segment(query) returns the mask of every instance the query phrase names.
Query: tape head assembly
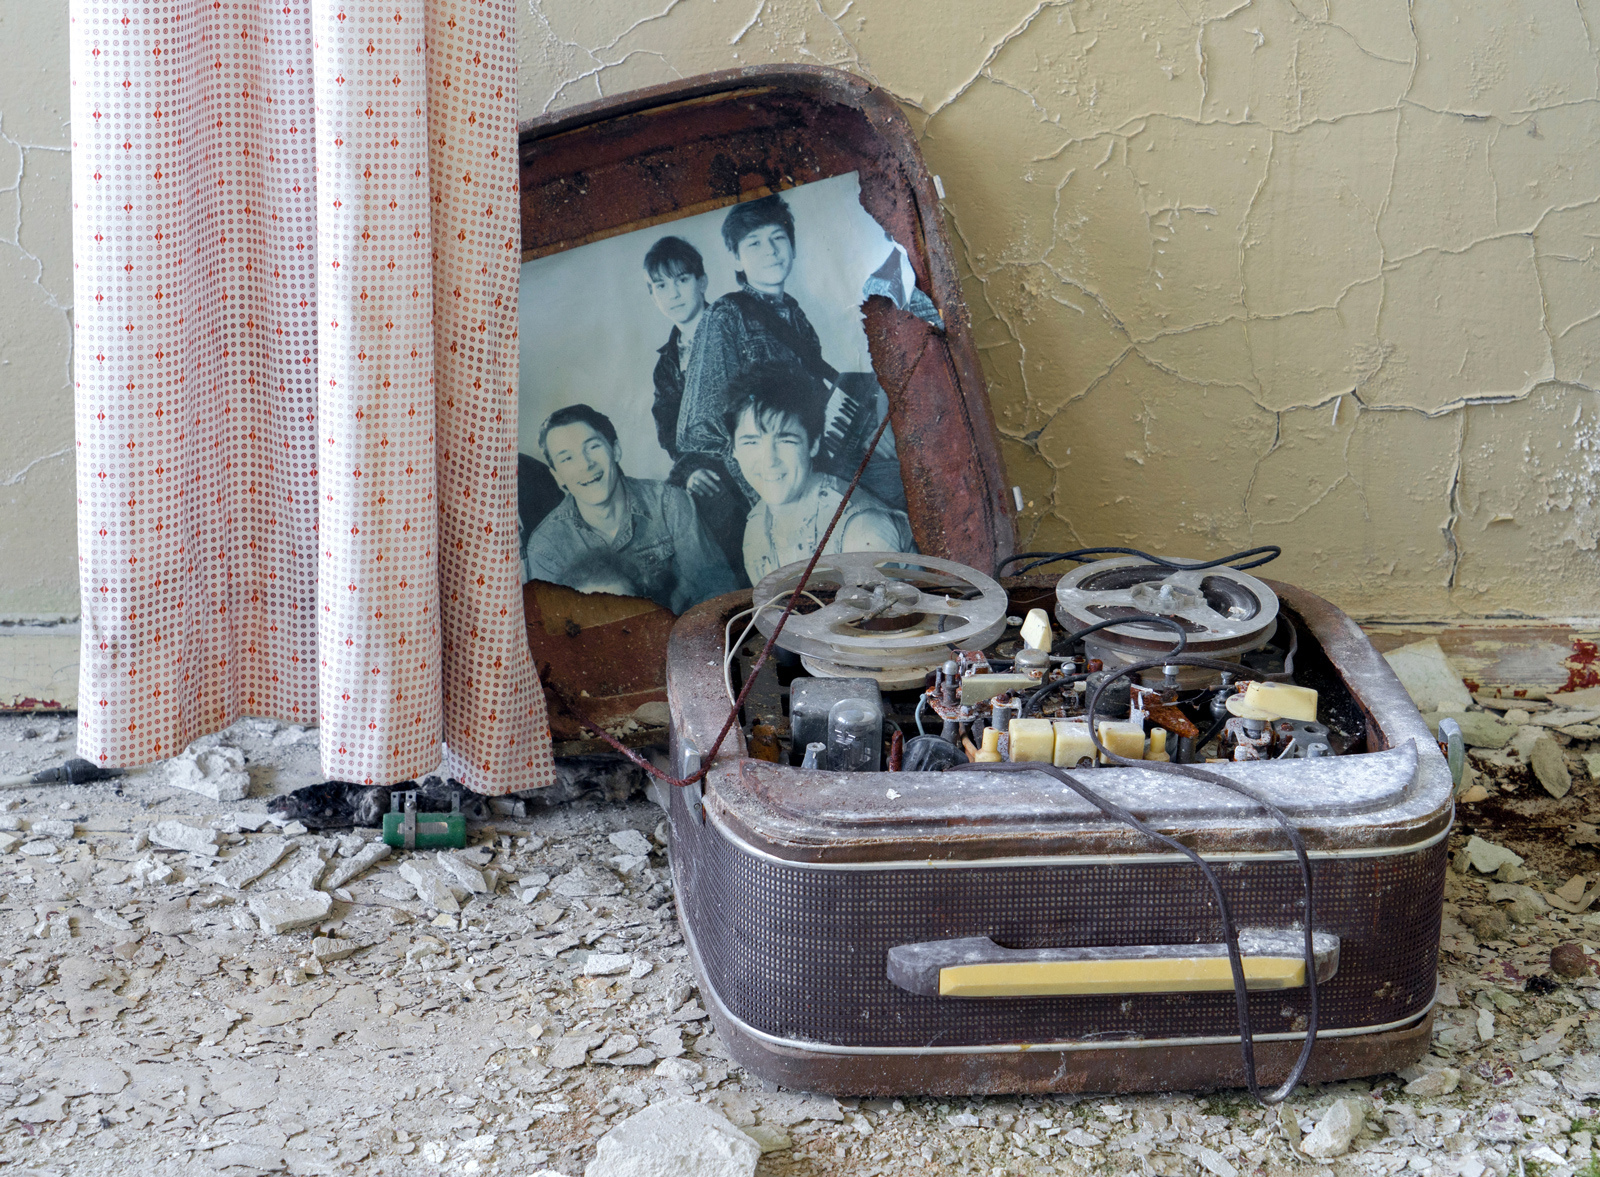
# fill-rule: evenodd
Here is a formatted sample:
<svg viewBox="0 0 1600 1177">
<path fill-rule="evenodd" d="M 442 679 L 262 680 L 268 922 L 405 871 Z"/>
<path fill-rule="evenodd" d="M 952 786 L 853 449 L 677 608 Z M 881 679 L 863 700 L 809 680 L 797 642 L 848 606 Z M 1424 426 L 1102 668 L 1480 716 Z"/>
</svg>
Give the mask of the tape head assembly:
<svg viewBox="0 0 1600 1177">
<path fill-rule="evenodd" d="M 767 693 L 789 691 L 789 708 L 762 721 L 782 745 L 783 714 L 807 735 L 789 750 L 794 764 L 810 742 L 832 749 L 836 733 L 823 708 L 846 703 L 882 717 L 851 737 L 887 748 L 897 725 L 906 741 L 907 765 L 918 763 L 911 743 L 937 737 L 957 759 L 986 761 L 1042 759 L 1077 766 L 1099 762 L 1090 727 L 1119 755 L 1181 763 L 1339 754 L 1360 744 L 1359 719 L 1320 714 L 1317 690 L 1292 683 L 1298 629 L 1268 584 L 1232 566 L 1158 556 L 1126 556 L 1087 563 L 1056 581 L 1054 621 L 1044 607 L 1051 589 L 1023 579 L 1009 589 L 983 573 L 951 560 L 900 552 L 855 552 L 822 557 L 776 643 L 801 663 L 779 673 Z M 806 567 L 798 561 L 767 576 L 754 588 L 754 627 L 770 639 Z"/>
</svg>

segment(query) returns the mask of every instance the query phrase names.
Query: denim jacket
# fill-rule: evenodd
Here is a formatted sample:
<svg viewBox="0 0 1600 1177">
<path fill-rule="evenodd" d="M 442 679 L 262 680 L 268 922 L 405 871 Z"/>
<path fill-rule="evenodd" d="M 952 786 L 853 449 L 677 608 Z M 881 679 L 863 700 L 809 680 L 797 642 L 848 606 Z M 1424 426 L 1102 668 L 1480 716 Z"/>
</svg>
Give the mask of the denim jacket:
<svg viewBox="0 0 1600 1177">
<path fill-rule="evenodd" d="M 706 598 L 735 589 L 736 580 L 719 548 L 707 535 L 686 491 L 662 482 L 622 476 L 622 487 L 630 508 L 616 535 L 609 540 L 583 519 L 570 493 L 539 525 L 529 538 L 523 580 L 543 580 L 583 590 L 588 586 L 575 581 L 580 565 L 593 564 L 595 555 L 639 596 L 647 597 L 678 615 Z"/>
</svg>

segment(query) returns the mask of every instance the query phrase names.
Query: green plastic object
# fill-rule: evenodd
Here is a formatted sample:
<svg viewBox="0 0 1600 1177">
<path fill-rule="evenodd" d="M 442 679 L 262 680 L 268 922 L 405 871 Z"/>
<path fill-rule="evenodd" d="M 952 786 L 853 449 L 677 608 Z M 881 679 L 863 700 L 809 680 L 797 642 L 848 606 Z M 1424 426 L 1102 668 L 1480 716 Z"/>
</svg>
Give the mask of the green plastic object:
<svg viewBox="0 0 1600 1177">
<path fill-rule="evenodd" d="M 405 849 L 464 848 L 466 844 L 466 824 L 460 809 L 460 795 L 454 795 L 451 813 L 417 813 L 416 808 L 417 792 L 408 791 L 400 794 L 393 794 L 391 804 L 403 806 L 384 815 L 383 826 L 383 841 L 390 846 Z"/>
</svg>

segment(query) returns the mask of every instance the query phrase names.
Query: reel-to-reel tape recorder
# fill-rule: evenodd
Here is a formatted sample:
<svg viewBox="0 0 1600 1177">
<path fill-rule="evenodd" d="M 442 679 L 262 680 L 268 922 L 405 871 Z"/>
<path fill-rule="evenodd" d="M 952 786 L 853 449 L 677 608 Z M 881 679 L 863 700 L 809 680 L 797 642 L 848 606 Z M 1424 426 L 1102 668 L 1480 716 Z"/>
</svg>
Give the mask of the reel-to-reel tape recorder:
<svg viewBox="0 0 1600 1177">
<path fill-rule="evenodd" d="M 805 568 L 797 564 L 685 614 L 673 631 L 667 666 L 675 777 L 692 776 L 744 686 L 740 723 L 699 783 L 669 791 L 674 866 L 684 929 L 711 1015 L 736 1058 L 757 1075 L 792 1086 L 852 1093 L 1115 1090 L 1219 1086 L 1298 1075 L 1317 1081 L 1397 1069 L 1419 1057 L 1428 1040 L 1453 782 L 1436 742 L 1383 660 L 1349 619 L 1322 599 L 1232 565 L 1134 555 L 1088 560 L 1068 575 L 995 578 L 953 561 L 904 552 L 822 555 L 780 632 L 777 626 Z M 775 655 L 752 673 L 761 645 L 777 631 Z"/>
</svg>

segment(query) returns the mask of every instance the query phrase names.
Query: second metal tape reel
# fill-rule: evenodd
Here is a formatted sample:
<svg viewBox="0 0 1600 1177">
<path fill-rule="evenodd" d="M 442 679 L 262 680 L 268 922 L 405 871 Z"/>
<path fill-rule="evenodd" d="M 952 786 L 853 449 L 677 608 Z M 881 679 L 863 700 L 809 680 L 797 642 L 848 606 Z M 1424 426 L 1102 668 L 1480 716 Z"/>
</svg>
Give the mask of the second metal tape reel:
<svg viewBox="0 0 1600 1177">
<path fill-rule="evenodd" d="M 1172 569 L 1132 556 L 1088 563 L 1063 577 L 1057 584 L 1056 618 L 1069 632 L 1121 617 L 1131 618 L 1126 624 L 1113 625 L 1085 639 L 1086 651 L 1110 666 L 1154 659 L 1173 648 L 1175 635 L 1170 628 L 1132 619 L 1139 613 L 1168 617 L 1183 627 L 1187 637 L 1187 653 L 1231 661 L 1266 644 L 1275 632 L 1279 606 L 1277 595 L 1262 581 L 1230 566 Z M 1180 681 L 1204 671 L 1180 672 Z"/>
<path fill-rule="evenodd" d="M 780 647 L 800 655 L 807 672 L 818 677 L 873 677 L 887 690 L 920 687 L 927 672 L 945 662 L 951 648 L 979 649 L 997 640 L 1006 626 L 1007 594 L 992 578 L 957 562 L 913 553 L 851 552 L 821 557 L 814 571 L 807 591 L 835 590 L 833 600 L 814 612 L 791 614 L 779 638 Z M 754 588 L 755 625 L 769 638 L 806 565 L 799 561 L 770 573 Z"/>
</svg>

